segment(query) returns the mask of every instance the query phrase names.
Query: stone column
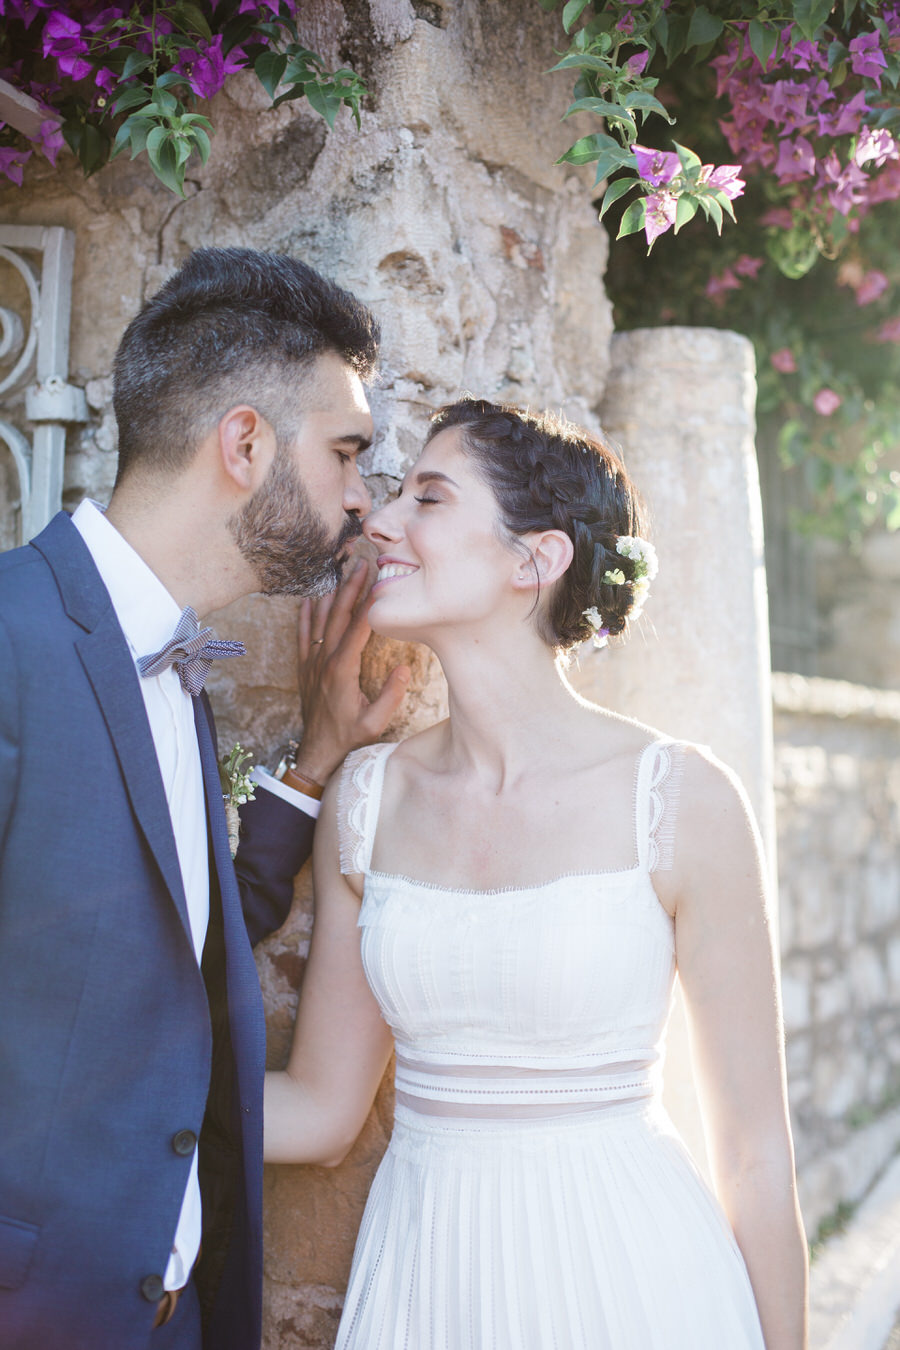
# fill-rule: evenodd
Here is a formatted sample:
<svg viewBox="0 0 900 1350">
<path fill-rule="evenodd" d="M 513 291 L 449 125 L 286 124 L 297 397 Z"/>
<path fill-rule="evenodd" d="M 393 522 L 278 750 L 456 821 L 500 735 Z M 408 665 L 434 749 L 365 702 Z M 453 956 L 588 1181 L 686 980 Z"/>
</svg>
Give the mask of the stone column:
<svg viewBox="0 0 900 1350">
<path fill-rule="evenodd" d="M 571 680 L 585 696 L 675 736 L 706 744 L 741 776 L 760 823 L 774 877 L 771 699 L 766 590 L 761 506 L 754 446 L 756 392 L 753 349 L 748 339 L 723 330 L 670 327 L 616 334 L 601 415 L 605 433 L 621 446 L 625 460 L 647 503 L 661 567 L 642 621 L 627 643 L 583 656 Z M 670 1027 L 666 1079 L 666 1102 L 698 1160 L 704 1157 L 702 1134 L 690 1073 L 683 1010 L 678 1004 Z"/>
</svg>

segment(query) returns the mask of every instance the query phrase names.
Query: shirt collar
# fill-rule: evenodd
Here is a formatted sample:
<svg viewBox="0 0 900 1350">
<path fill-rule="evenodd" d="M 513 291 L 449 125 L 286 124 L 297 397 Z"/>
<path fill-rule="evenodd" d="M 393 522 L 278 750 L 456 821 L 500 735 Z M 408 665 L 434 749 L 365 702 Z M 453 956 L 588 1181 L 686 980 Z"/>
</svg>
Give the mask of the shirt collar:
<svg viewBox="0 0 900 1350">
<path fill-rule="evenodd" d="M 181 614 L 181 609 L 158 577 L 133 548 L 106 518 L 102 505 L 90 499 L 84 499 L 71 518 L 91 555 L 110 597 L 116 616 L 135 657 L 156 652 L 171 638 Z"/>
</svg>

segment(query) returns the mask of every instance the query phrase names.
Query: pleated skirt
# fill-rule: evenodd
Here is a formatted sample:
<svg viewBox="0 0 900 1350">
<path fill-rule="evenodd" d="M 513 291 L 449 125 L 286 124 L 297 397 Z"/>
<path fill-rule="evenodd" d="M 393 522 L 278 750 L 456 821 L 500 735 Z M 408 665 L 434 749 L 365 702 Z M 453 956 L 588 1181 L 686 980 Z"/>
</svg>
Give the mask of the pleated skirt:
<svg viewBox="0 0 900 1350">
<path fill-rule="evenodd" d="M 358 1239 L 335 1350 L 765 1350 L 757 1312 L 745 1266 L 727 1221 L 659 1104 L 639 1102 L 607 1107 L 601 1112 L 525 1122 L 451 1120 L 422 1115 L 398 1105 L 392 1140 L 373 1182 Z"/>
</svg>

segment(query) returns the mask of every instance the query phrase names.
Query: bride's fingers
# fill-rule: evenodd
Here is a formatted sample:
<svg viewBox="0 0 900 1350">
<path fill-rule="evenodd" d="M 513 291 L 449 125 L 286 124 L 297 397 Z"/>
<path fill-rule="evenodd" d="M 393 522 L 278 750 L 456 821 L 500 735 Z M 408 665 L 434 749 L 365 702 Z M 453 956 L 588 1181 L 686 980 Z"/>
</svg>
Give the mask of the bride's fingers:
<svg viewBox="0 0 900 1350">
<path fill-rule="evenodd" d="M 328 618 L 334 601 L 334 592 L 313 601 L 312 611 L 310 644 L 313 649 L 321 645 L 324 641 Z"/>
<path fill-rule="evenodd" d="M 354 611 L 366 582 L 368 571 L 365 560 L 358 560 L 349 576 L 343 581 L 333 596 L 323 635 L 325 640 L 325 650 L 330 653 L 340 645 L 353 619 Z"/>
</svg>

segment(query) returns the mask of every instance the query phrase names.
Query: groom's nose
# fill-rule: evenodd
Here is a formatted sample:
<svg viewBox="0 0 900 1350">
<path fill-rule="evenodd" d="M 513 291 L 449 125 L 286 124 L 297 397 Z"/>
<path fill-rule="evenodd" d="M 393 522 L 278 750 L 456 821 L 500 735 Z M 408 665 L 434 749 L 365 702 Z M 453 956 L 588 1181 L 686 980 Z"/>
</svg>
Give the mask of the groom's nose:
<svg viewBox="0 0 900 1350">
<path fill-rule="evenodd" d="M 345 483 L 343 502 L 344 510 L 349 514 L 363 518 L 371 512 L 372 504 L 372 499 L 355 463 Z"/>
</svg>

